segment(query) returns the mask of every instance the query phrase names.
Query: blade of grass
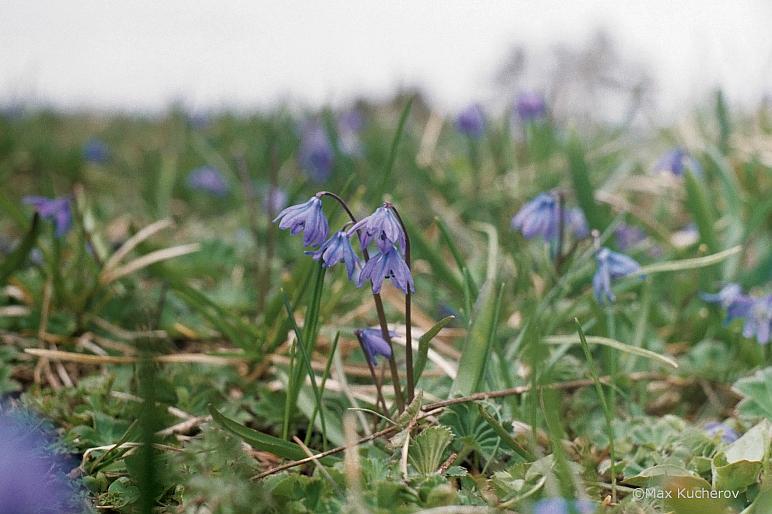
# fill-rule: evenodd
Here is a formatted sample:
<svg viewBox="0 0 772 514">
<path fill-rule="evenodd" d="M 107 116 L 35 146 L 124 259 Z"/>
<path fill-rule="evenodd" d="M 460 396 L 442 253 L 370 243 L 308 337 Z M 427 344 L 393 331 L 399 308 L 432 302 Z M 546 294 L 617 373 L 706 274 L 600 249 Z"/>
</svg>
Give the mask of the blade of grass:
<svg viewBox="0 0 772 514">
<path fill-rule="evenodd" d="M 438 334 L 440 330 L 455 319 L 455 316 L 450 315 L 439 321 L 434 325 L 419 338 L 418 345 L 418 352 L 416 358 L 414 369 L 414 382 L 417 384 L 424 370 L 427 361 L 429 348 L 431 340 Z"/>
<path fill-rule="evenodd" d="M 8 278 L 17 270 L 23 266 L 30 252 L 36 243 L 40 230 L 40 219 L 38 214 L 34 214 L 30 227 L 22 241 L 3 261 L 0 265 L 0 284 L 5 283 Z"/>
<path fill-rule="evenodd" d="M 377 199 L 382 198 L 384 193 L 387 189 L 388 185 L 396 159 L 398 149 L 404 130 L 407 119 L 411 111 L 414 98 L 412 95 L 408 100 L 400 116 L 396 132 L 392 141 L 388 158 L 383 173 L 380 185 L 377 189 Z"/>
<path fill-rule="evenodd" d="M 610 338 L 595 336 L 590 336 L 585 339 L 591 343 L 606 346 L 617 350 L 635 355 L 659 362 L 674 368 L 678 368 L 677 362 L 671 358 L 640 347 L 632 346 Z M 543 343 L 561 345 L 564 344 L 580 344 L 581 340 L 574 335 L 554 335 L 543 338 Z"/>
</svg>

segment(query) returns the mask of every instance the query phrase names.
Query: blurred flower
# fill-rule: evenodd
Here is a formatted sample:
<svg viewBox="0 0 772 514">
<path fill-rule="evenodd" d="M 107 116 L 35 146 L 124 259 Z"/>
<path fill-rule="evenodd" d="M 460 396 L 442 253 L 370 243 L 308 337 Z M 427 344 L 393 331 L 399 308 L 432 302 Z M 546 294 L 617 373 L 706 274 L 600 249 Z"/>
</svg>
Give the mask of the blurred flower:
<svg viewBox="0 0 772 514">
<path fill-rule="evenodd" d="M 719 303 L 722 307 L 727 308 L 729 307 L 742 296 L 742 290 L 739 284 L 735 283 L 728 283 L 716 294 L 701 293 L 700 296 L 703 300 L 709 303 Z"/>
<path fill-rule="evenodd" d="M 573 500 L 556 497 L 539 500 L 534 506 L 533 514 L 593 514 L 596 510 L 596 506 L 592 501 L 580 499 L 578 500 Z"/>
<path fill-rule="evenodd" d="M 485 128 L 485 118 L 484 113 L 480 105 L 475 103 L 467 107 L 458 114 L 455 124 L 457 130 L 461 133 L 471 138 L 478 139 L 483 135 Z"/>
<path fill-rule="evenodd" d="M 772 295 L 755 298 L 744 296 L 737 297 L 728 308 L 728 320 L 740 317 L 745 319 L 742 333 L 745 338 L 751 338 L 755 336 L 756 340 L 759 344 L 765 345 L 769 343 L 772 332 Z"/>
<path fill-rule="evenodd" d="M 84 505 L 78 498 L 74 484 L 67 476 L 67 462 L 51 448 L 54 441 L 40 428 L 42 421 L 27 414 L 0 412 L 0 505 L 3 513 L 24 514 L 74 514 L 83 512 Z"/>
<path fill-rule="evenodd" d="M 613 279 L 617 279 L 626 276 L 639 270 L 640 266 L 636 261 L 626 255 L 609 250 L 603 246 L 596 254 L 596 272 L 593 278 L 593 289 L 596 300 L 601 304 L 615 301 L 615 296 L 611 288 Z"/>
<path fill-rule="evenodd" d="M 614 231 L 614 235 L 617 247 L 623 251 L 627 251 L 634 247 L 646 239 L 646 234 L 643 230 L 636 226 L 629 225 L 625 223 L 621 223 Z"/>
<path fill-rule="evenodd" d="M 373 366 L 377 366 L 377 356 L 382 356 L 390 360 L 392 353 L 392 349 L 389 343 L 383 337 L 380 329 L 366 328 L 368 329 L 359 329 L 354 332 L 361 344 L 368 362 Z M 389 332 L 390 337 L 394 337 L 397 335 L 392 331 Z"/>
<path fill-rule="evenodd" d="M 366 248 L 373 239 L 382 253 L 394 245 L 398 245 L 403 252 L 406 244 L 406 238 L 400 223 L 393 211 L 387 204 L 376 209 L 374 213 L 362 219 L 351 227 L 348 231 L 349 237 L 356 232 L 360 231 L 360 242 L 363 248 Z"/>
<path fill-rule="evenodd" d="M 209 166 L 204 166 L 192 170 L 188 175 L 186 181 L 188 186 L 192 189 L 208 193 L 214 196 L 221 197 L 227 195 L 230 189 L 229 186 L 221 172 L 216 168 Z"/>
<path fill-rule="evenodd" d="M 740 436 L 733 429 L 724 423 L 716 421 L 711 421 L 704 425 L 704 432 L 711 437 L 720 437 L 724 443 L 731 443 L 737 440 Z"/>
<path fill-rule="evenodd" d="M 518 95 L 515 108 L 519 118 L 523 121 L 531 121 L 544 118 L 546 114 L 546 103 L 543 95 L 539 93 L 531 91 L 526 91 Z"/>
<path fill-rule="evenodd" d="M 324 242 L 318 250 L 305 252 L 316 260 L 321 260 L 325 268 L 329 268 L 342 261 L 346 268 L 349 280 L 353 279 L 354 272 L 359 266 L 359 260 L 352 247 L 348 236 L 345 231 L 339 231 Z"/>
<path fill-rule="evenodd" d="M 406 294 L 415 291 L 413 280 L 410 270 L 399 251 L 392 245 L 388 250 L 382 251 L 371 257 L 365 264 L 359 278 L 359 286 L 363 285 L 367 280 L 372 280 L 372 289 L 374 293 L 380 293 L 383 282 L 387 278 L 391 279 L 392 283 Z"/>
<path fill-rule="evenodd" d="M 41 217 L 53 222 L 55 226 L 55 233 L 57 238 L 63 237 L 70 229 L 72 225 L 72 215 L 70 201 L 69 197 L 49 198 L 38 196 L 27 196 L 22 199 L 25 204 L 32 205 Z"/>
<path fill-rule="evenodd" d="M 511 224 L 512 228 L 520 231 L 526 239 L 531 239 L 539 235 L 546 240 L 552 240 L 557 236 L 558 224 L 558 216 L 559 206 L 554 195 L 550 193 L 541 193 L 531 201 L 527 202 L 513 218 Z"/>
<path fill-rule="evenodd" d="M 303 129 L 299 153 L 299 160 L 301 165 L 312 180 L 317 183 L 322 183 L 329 179 L 332 169 L 334 157 L 334 152 L 326 133 L 323 127 L 318 122 L 307 122 Z"/>
<path fill-rule="evenodd" d="M 110 155 L 109 148 L 105 142 L 100 139 L 91 137 L 84 145 L 83 148 L 83 156 L 86 161 L 96 164 L 102 164 L 108 161 Z"/>
<path fill-rule="evenodd" d="M 571 231 L 575 238 L 579 239 L 583 239 L 589 236 L 590 232 L 588 223 L 584 214 L 580 208 L 570 208 L 565 210 L 564 215 L 564 224 L 566 228 Z"/>
<path fill-rule="evenodd" d="M 324 242 L 328 234 L 328 223 L 326 218 L 322 209 L 322 202 L 318 197 L 314 196 L 304 203 L 284 208 L 272 222 L 279 222 L 279 229 L 290 229 L 291 234 L 295 235 L 303 231 L 304 233 L 304 246 L 317 246 Z"/>
<path fill-rule="evenodd" d="M 339 150 L 345 155 L 352 156 L 359 156 L 362 152 L 359 134 L 364 125 L 364 119 L 361 113 L 357 109 L 352 109 L 342 113 L 337 117 L 338 145 Z"/>
<path fill-rule="evenodd" d="M 655 165 L 654 171 L 661 172 L 669 172 L 676 176 L 682 176 L 687 169 L 696 175 L 702 175 L 702 169 L 698 161 L 691 156 L 686 150 L 681 147 L 676 147 L 661 156 Z"/>
<path fill-rule="evenodd" d="M 288 201 L 288 196 L 285 191 L 284 191 L 278 187 L 270 186 L 263 191 L 263 208 L 270 216 L 274 216 L 285 207 Z"/>
</svg>

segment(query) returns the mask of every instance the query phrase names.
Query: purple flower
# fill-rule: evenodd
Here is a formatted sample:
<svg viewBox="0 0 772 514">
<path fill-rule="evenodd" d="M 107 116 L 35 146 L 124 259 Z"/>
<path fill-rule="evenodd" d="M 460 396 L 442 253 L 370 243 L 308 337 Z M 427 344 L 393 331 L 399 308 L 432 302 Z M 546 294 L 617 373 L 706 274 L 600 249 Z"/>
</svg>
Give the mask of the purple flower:
<svg viewBox="0 0 772 514">
<path fill-rule="evenodd" d="M 353 109 L 342 113 L 337 117 L 338 147 L 341 153 L 348 156 L 360 156 L 362 151 L 359 134 L 364 125 L 364 119 L 361 113 L 357 109 Z"/>
<path fill-rule="evenodd" d="M 457 130 L 462 134 L 474 139 L 480 138 L 484 132 L 485 128 L 485 118 L 484 113 L 480 105 L 475 103 L 475 104 L 470 105 L 458 114 L 455 124 Z"/>
<path fill-rule="evenodd" d="M 72 213 L 69 197 L 49 198 L 38 196 L 27 196 L 22 199 L 25 204 L 32 205 L 41 217 L 53 222 L 55 226 L 55 234 L 57 238 L 63 237 L 68 232 L 72 225 Z"/>
<path fill-rule="evenodd" d="M 720 437 L 723 442 L 728 444 L 736 441 L 739 437 L 735 430 L 724 423 L 716 421 L 712 421 L 704 424 L 704 430 L 707 435 L 711 437 Z"/>
<path fill-rule="evenodd" d="M 772 332 L 772 295 L 768 295 L 763 297 L 755 298 L 744 296 L 740 296 L 736 298 L 728 308 L 728 320 L 740 317 L 745 319 L 742 333 L 745 338 L 751 338 L 755 336 L 756 340 L 759 344 L 765 345 L 769 343 Z"/>
<path fill-rule="evenodd" d="M 322 183 L 329 179 L 332 169 L 334 157 L 334 152 L 324 128 L 318 123 L 314 122 L 310 122 L 305 125 L 303 130 L 299 152 L 299 160 L 301 165 L 313 182 Z"/>
<path fill-rule="evenodd" d="M 414 285 L 411 273 L 400 252 L 392 245 L 388 250 L 382 251 L 371 257 L 364 266 L 360 274 L 358 287 L 362 285 L 368 280 L 372 280 L 372 289 L 374 293 L 380 293 L 383 282 L 387 278 L 391 279 L 392 283 L 406 294 L 415 291 Z"/>
<path fill-rule="evenodd" d="M 558 497 L 553 497 L 540 500 L 534 505 L 533 514 L 591 514 L 596 512 L 596 504 L 590 501 L 582 499 L 576 500 L 566 499 Z"/>
<path fill-rule="evenodd" d="M 596 300 L 601 304 L 615 301 L 615 296 L 611 288 L 613 279 L 617 279 L 633 273 L 640 269 L 640 265 L 633 259 L 623 254 L 611 251 L 604 247 L 599 250 L 596 255 L 596 272 L 593 278 L 593 289 Z"/>
<path fill-rule="evenodd" d="M 105 142 L 97 138 L 91 138 L 83 145 L 83 156 L 86 161 L 97 164 L 102 164 L 108 161 L 109 157 L 109 149 Z"/>
<path fill-rule="evenodd" d="M 41 421 L 27 414 L 23 414 L 17 413 L 0 413 L 0 505 L 3 513 L 26 514 L 73 514 L 83 512 L 84 507 L 78 499 L 75 485 L 67 478 L 68 463 L 54 452 L 51 437 L 40 429 Z"/>
<path fill-rule="evenodd" d="M 263 208 L 270 216 L 274 216 L 287 205 L 288 198 L 287 193 L 277 187 L 271 186 L 263 191 Z"/>
<path fill-rule="evenodd" d="M 566 228 L 572 232 L 575 238 L 579 239 L 583 239 L 589 236 L 590 232 L 589 226 L 583 211 L 579 208 L 571 208 L 564 211 L 564 224 Z"/>
<path fill-rule="evenodd" d="M 723 308 L 728 308 L 736 301 L 742 297 L 742 290 L 739 284 L 735 283 L 727 283 L 719 292 L 714 294 L 703 293 L 699 295 L 703 300 L 709 303 L 719 303 Z"/>
<path fill-rule="evenodd" d="M 546 240 L 552 240 L 556 238 L 558 229 L 559 206 L 554 195 L 550 193 L 541 193 L 535 198 L 525 204 L 513 218 L 511 224 L 512 228 L 520 231 L 526 239 L 531 239 L 539 235 Z"/>
<path fill-rule="evenodd" d="M 392 358 L 392 350 L 391 346 L 383 337 L 380 329 L 366 328 L 368 329 L 359 329 L 354 332 L 360 342 L 368 362 L 373 366 L 377 366 L 377 356 L 382 356 L 388 359 Z M 397 335 L 391 331 L 389 333 L 390 337 L 394 337 Z"/>
<path fill-rule="evenodd" d="M 314 196 L 304 203 L 284 208 L 272 222 L 279 222 L 279 229 L 290 229 L 291 234 L 295 235 L 303 231 L 304 233 L 304 246 L 317 246 L 323 243 L 328 234 L 328 223 L 326 218 L 322 209 L 322 202 L 318 197 Z"/>
<path fill-rule="evenodd" d="M 519 118 L 523 121 L 531 121 L 544 118 L 546 114 L 546 103 L 543 95 L 539 93 L 531 91 L 527 91 L 518 95 L 515 108 Z"/>
<path fill-rule="evenodd" d="M 702 175 L 702 169 L 698 161 L 691 156 L 683 147 L 676 147 L 661 156 L 655 165 L 654 171 L 665 172 L 669 172 L 676 176 L 682 176 L 687 169 L 697 175 Z"/>
<path fill-rule="evenodd" d="M 228 194 L 230 188 L 222 174 L 218 169 L 210 166 L 204 166 L 190 171 L 186 180 L 188 187 L 194 190 L 205 192 L 218 197 L 222 197 Z"/>
<path fill-rule="evenodd" d="M 359 260 L 354 251 L 351 245 L 349 237 L 345 231 L 339 231 L 324 242 L 318 250 L 305 252 L 316 260 L 321 260 L 325 268 L 329 268 L 342 261 L 346 268 L 349 280 L 351 280 L 355 271 L 359 266 Z"/>
<path fill-rule="evenodd" d="M 642 242 L 646 239 L 646 235 L 644 231 L 638 227 L 626 224 L 627 223 L 622 223 L 614 230 L 615 241 L 620 250 L 627 251 Z"/>
<path fill-rule="evenodd" d="M 398 245 L 403 252 L 406 244 L 406 238 L 404 232 L 400 223 L 393 211 L 388 205 L 384 204 L 384 206 L 377 208 L 373 214 L 362 219 L 351 227 L 348 231 L 349 237 L 356 232 L 360 232 L 360 242 L 363 248 L 366 248 L 373 239 L 382 253 L 394 245 Z"/>
<path fill-rule="evenodd" d="M 364 118 L 361 112 L 356 109 L 351 109 L 340 114 L 337 119 L 337 124 L 339 132 L 356 133 L 360 132 L 364 126 Z"/>
</svg>

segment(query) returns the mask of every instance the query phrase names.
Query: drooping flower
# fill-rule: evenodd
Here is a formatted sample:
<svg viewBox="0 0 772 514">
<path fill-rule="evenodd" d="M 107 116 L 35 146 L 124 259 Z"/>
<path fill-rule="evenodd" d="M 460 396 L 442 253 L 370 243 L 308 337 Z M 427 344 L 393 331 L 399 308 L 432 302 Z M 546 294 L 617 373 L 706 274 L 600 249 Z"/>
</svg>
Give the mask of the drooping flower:
<svg viewBox="0 0 772 514">
<path fill-rule="evenodd" d="M 413 280 L 410 270 L 402 256 L 395 246 L 391 247 L 372 256 L 364 266 L 360 274 L 359 281 L 359 286 L 363 285 L 367 280 L 372 281 L 372 289 L 374 293 L 380 293 L 384 279 L 391 279 L 392 283 L 406 294 L 415 291 Z"/>
<path fill-rule="evenodd" d="M 384 338 L 380 329 L 368 328 L 355 330 L 355 334 L 361 343 L 366 358 L 372 366 L 377 366 L 377 356 L 382 356 L 390 360 L 392 353 L 392 349 L 390 345 Z M 397 335 L 392 331 L 388 331 L 391 338 Z"/>
<path fill-rule="evenodd" d="M 571 231 L 576 239 L 583 239 L 589 236 L 590 232 L 589 226 L 586 218 L 581 208 L 574 208 L 566 209 L 564 213 L 564 224 L 567 230 Z"/>
<path fill-rule="evenodd" d="M 546 103 L 543 95 L 533 91 L 526 91 L 518 95 L 515 107 L 517 114 L 522 121 L 532 121 L 544 118 L 546 114 Z"/>
<path fill-rule="evenodd" d="M 351 227 L 348 231 L 349 236 L 353 235 L 356 231 L 360 233 L 360 241 L 363 248 L 367 247 L 371 241 L 375 241 L 379 249 L 384 252 L 394 245 L 398 245 L 403 252 L 406 244 L 406 238 L 402 227 L 393 211 L 387 204 L 376 209 L 374 213 L 362 219 Z"/>
<path fill-rule="evenodd" d="M 596 504 L 589 500 L 581 499 L 575 500 L 558 497 L 553 497 L 540 500 L 534 505 L 533 514 L 593 514 L 596 510 Z"/>
<path fill-rule="evenodd" d="M 304 203 L 291 206 L 283 209 L 273 221 L 274 223 L 279 222 L 279 229 L 290 229 L 290 234 L 295 235 L 303 231 L 304 233 L 304 246 L 317 246 L 323 243 L 327 237 L 328 233 L 328 222 L 322 209 L 322 202 L 318 197 L 314 196 Z"/>
<path fill-rule="evenodd" d="M 324 242 L 318 250 L 305 252 L 316 260 L 321 260 L 325 268 L 329 268 L 342 261 L 346 268 L 349 280 L 353 279 L 354 273 L 360 264 L 359 260 L 352 247 L 350 239 L 345 231 L 339 231 Z"/>
<path fill-rule="evenodd" d="M 654 171 L 661 172 L 669 172 L 676 176 L 682 176 L 687 169 L 697 175 L 702 175 L 702 169 L 698 161 L 691 156 L 683 147 L 677 147 L 663 154 L 654 166 Z"/>
<path fill-rule="evenodd" d="M 202 166 L 191 171 L 188 175 L 186 180 L 188 187 L 194 190 L 205 192 L 214 196 L 223 197 L 227 195 L 230 189 L 229 185 L 220 171 L 214 167 L 208 166 Z"/>
<path fill-rule="evenodd" d="M 286 206 L 288 199 L 287 193 L 278 187 L 270 186 L 263 191 L 263 208 L 270 216 L 274 216 Z"/>
<path fill-rule="evenodd" d="M 531 239 L 539 235 L 546 240 L 553 240 L 558 234 L 559 205 L 554 195 L 550 193 L 541 193 L 531 201 L 527 202 L 513 218 L 511 224 L 512 228 L 521 232 L 526 239 Z"/>
<path fill-rule="evenodd" d="M 316 122 L 307 122 L 303 129 L 299 153 L 299 160 L 302 167 L 314 183 L 322 183 L 328 180 L 330 176 L 334 159 L 334 153 L 328 137 L 322 125 Z"/>
<path fill-rule="evenodd" d="M 640 265 L 633 259 L 623 254 L 614 252 L 604 247 L 596 253 L 596 272 L 593 278 L 593 289 L 596 300 L 601 304 L 615 301 L 615 296 L 612 290 L 612 280 L 617 279 L 632 274 L 640 269 Z"/>
<path fill-rule="evenodd" d="M 709 303 L 719 303 L 723 308 L 728 308 L 742 296 L 742 290 L 739 284 L 735 283 L 729 283 L 716 293 L 713 294 L 703 293 L 699 296 L 705 301 Z"/>
<path fill-rule="evenodd" d="M 356 109 L 352 109 L 342 113 L 337 117 L 338 147 L 343 155 L 353 156 L 357 156 L 361 155 L 362 151 L 359 134 L 364 125 L 364 119 L 360 111 Z"/>
<path fill-rule="evenodd" d="M 716 421 L 712 421 L 704 424 L 704 430 L 707 435 L 711 437 L 720 437 L 723 442 L 728 444 L 736 441 L 739 437 L 736 431 L 724 423 Z"/>
<path fill-rule="evenodd" d="M 54 223 L 55 229 L 55 234 L 57 238 L 63 237 L 70 229 L 72 225 L 72 214 L 70 201 L 69 197 L 49 198 L 38 196 L 26 196 L 23 200 L 24 204 L 32 205 L 41 217 Z"/>
<path fill-rule="evenodd" d="M 471 138 L 476 139 L 480 138 L 483 134 L 485 130 L 485 117 L 481 106 L 475 103 L 470 105 L 460 112 L 457 117 L 455 123 L 456 129 L 462 134 Z"/>
<path fill-rule="evenodd" d="M 51 436 L 42 430 L 41 420 L 19 412 L 0 413 L 0 506 L 3 512 L 18 514 L 76 514 L 84 511 L 84 506 L 77 493 L 77 489 L 73 482 L 66 476 L 71 467 L 62 456 L 57 454 L 53 449 L 54 443 Z"/>
<path fill-rule="evenodd" d="M 102 164 L 108 161 L 110 153 L 109 148 L 103 140 L 92 137 L 83 145 L 83 156 L 86 161 L 96 164 Z"/>
<path fill-rule="evenodd" d="M 735 299 L 728 309 L 728 318 L 731 320 L 739 316 L 745 319 L 742 333 L 744 337 L 749 339 L 754 337 L 759 344 L 765 345 L 769 343 L 772 332 L 772 295 L 762 296 L 763 297 L 753 298 L 746 296 L 742 296 Z"/>
</svg>

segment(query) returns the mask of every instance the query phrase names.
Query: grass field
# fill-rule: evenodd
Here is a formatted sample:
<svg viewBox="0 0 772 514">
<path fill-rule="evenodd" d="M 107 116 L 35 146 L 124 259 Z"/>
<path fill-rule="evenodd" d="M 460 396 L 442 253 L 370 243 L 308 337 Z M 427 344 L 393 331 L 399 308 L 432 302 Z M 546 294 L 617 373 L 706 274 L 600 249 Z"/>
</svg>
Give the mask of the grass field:
<svg viewBox="0 0 772 514">
<path fill-rule="evenodd" d="M 570 122 L 553 114 L 536 94 L 499 113 L 472 106 L 457 117 L 435 114 L 418 98 L 400 97 L 388 104 L 361 104 L 347 111 L 298 112 L 283 110 L 257 115 L 190 115 L 179 109 L 156 117 L 66 115 L 49 112 L 5 112 L 0 119 L 0 463 L 0 512 L 283 513 L 387 512 L 646 513 L 772 513 L 772 354 L 769 343 L 772 311 L 772 126 L 768 105 L 753 112 L 730 112 L 721 96 L 674 124 L 660 129 Z"/>
</svg>

